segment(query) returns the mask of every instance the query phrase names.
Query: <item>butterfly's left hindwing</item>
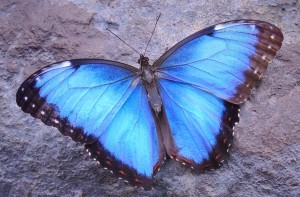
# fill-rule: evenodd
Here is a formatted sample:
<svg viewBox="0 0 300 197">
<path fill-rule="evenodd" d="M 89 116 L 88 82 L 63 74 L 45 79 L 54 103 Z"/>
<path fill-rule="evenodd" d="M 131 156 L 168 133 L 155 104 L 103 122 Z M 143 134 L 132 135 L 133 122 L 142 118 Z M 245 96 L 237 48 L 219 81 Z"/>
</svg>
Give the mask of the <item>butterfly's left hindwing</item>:
<svg viewBox="0 0 300 197">
<path fill-rule="evenodd" d="M 233 137 L 233 128 L 235 124 L 239 119 L 238 115 L 239 111 L 238 105 L 232 104 L 219 98 L 218 98 L 211 94 L 184 83 L 170 81 L 163 79 L 159 81 L 159 89 L 164 105 L 164 110 L 161 119 L 162 126 L 163 125 L 169 125 L 169 128 L 165 126 L 163 136 L 167 152 L 170 156 L 180 160 L 182 162 L 189 165 L 198 171 L 205 171 L 212 168 L 217 168 L 226 158 L 226 153 L 231 145 Z"/>
<path fill-rule="evenodd" d="M 144 187 L 150 190 L 153 175 L 162 161 L 164 154 L 162 150 L 161 141 L 158 131 L 158 126 L 152 116 L 151 110 L 147 100 L 146 92 L 139 78 L 135 73 L 137 69 L 121 63 L 103 60 L 70 60 L 49 66 L 37 72 L 27 79 L 20 87 L 17 93 L 17 104 L 21 107 L 24 112 L 29 113 L 34 117 L 41 119 L 44 123 L 58 128 L 62 134 L 69 136 L 75 141 L 85 143 L 87 148 L 91 153 L 102 165 L 121 177 L 135 185 Z"/>
</svg>

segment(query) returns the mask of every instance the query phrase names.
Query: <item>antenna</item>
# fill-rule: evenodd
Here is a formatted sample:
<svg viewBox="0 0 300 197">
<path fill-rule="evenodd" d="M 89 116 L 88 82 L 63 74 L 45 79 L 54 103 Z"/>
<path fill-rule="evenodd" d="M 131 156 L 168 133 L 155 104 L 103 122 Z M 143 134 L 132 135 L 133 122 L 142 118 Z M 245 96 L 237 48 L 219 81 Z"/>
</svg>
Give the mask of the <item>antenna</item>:
<svg viewBox="0 0 300 197">
<path fill-rule="evenodd" d="M 139 57 L 141 55 L 138 51 L 124 41 L 118 36 L 110 30 L 107 28 L 105 29 L 107 30 L 115 36 L 125 44 L 132 49 L 137 53 L 138 53 Z"/>
<path fill-rule="evenodd" d="M 133 50 L 140 56 L 142 55 L 134 48 L 128 44 L 122 39 L 117 35 L 109 29 L 107 28 L 105 29 L 115 36 L 125 44 Z M 143 56 L 145 56 L 148 46 L 152 38 L 154 33 L 159 19 L 161 15 L 161 13 L 160 13 L 157 18 L 156 21 L 155 25 L 150 38 L 146 46 Z"/>
<path fill-rule="evenodd" d="M 143 55 L 145 56 L 146 51 L 149 44 L 155 31 L 158 21 L 161 15 L 161 13 L 160 13 L 157 18 L 156 21 L 155 25 L 150 38 L 147 44 Z"/>
</svg>

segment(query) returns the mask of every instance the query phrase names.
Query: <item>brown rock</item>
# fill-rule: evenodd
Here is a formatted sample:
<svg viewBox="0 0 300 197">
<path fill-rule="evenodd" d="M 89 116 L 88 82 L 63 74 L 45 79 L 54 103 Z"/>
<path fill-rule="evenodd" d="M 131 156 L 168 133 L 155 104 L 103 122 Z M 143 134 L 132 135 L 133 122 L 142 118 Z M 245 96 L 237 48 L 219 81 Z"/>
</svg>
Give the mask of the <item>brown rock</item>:
<svg viewBox="0 0 300 197">
<path fill-rule="evenodd" d="M 0 2 L 0 77 L 0 196 L 172 196 L 300 196 L 300 186 L 300 69 L 299 4 L 298 0 L 284 1 L 250 1 L 226 1 L 218 0 L 213 2 L 185 1 L 112 1 L 76 0 L 60 1 L 9 0 Z M 230 160 L 220 169 L 204 174 L 196 174 L 174 161 L 166 162 L 155 178 L 155 189 L 149 192 L 135 188 L 112 176 L 96 164 L 83 150 L 82 146 L 63 136 L 54 128 L 45 126 L 41 122 L 22 112 L 15 103 L 15 94 L 22 81 L 35 71 L 51 63 L 68 59 L 93 57 L 119 61 L 136 66 L 138 57 L 135 53 L 106 31 L 107 26 L 138 50 L 142 52 L 150 36 L 156 17 L 160 12 L 162 15 L 147 54 L 152 62 L 158 58 L 168 48 L 187 36 L 207 26 L 224 21 L 245 18 L 257 19 L 276 24 L 282 29 L 285 38 L 282 48 L 271 63 L 260 84 L 259 88 L 254 91 L 248 101 L 242 105 L 241 120 L 237 128 Z"/>
</svg>

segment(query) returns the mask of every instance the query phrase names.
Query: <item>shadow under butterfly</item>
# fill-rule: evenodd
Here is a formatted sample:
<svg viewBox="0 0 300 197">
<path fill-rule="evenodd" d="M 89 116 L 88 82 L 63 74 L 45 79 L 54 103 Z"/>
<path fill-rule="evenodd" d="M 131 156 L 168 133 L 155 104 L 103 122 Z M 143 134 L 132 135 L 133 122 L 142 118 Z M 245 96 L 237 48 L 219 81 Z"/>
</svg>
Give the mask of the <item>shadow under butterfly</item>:
<svg viewBox="0 0 300 197">
<path fill-rule="evenodd" d="M 56 127 L 63 135 L 70 136 L 74 141 L 83 143 L 90 154 L 95 159 L 105 168 L 135 186 L 140 186 L 148 190 L 152 188 L 153 175 L 159 170 L 167 155 L 194 169 L 198 172 L 202 172 L 219 167 L 227 157 L 229 148 L 233 140 L 234 126 L 239 120 L 239 104 L 247 99 L 271 60 L 280 48 L 283 40 L 283 35 L 277 27 L 267 22 L 251 20 L 236 20 L 215 25 L 204 29 L 191 35 L 178 43 L 159 58 L 153 65 L 149 65 L 149 59 L 141 54 L 139 60 L 140 68 L 109 60 L 95 59 L 82 59 L 70 60 L 50 65 L 36 72 L 23 82 L 16 94 L 16 101 L 23 111 L 41 120 L 47 125 Z"/>
</svg>

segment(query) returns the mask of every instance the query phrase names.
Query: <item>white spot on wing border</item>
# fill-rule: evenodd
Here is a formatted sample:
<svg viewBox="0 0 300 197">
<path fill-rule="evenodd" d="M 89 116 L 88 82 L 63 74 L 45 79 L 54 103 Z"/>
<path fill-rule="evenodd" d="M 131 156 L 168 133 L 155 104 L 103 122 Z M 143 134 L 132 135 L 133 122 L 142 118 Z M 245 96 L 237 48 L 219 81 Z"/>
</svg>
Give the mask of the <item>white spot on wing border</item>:
<svg viewBox="0 0 300 197">
<path fill-rule="evenodd" d="M 45 70 L 42 70 L 41 74 L 47 71 L 47 72 L 55 69 L 68 67 L 72 65 L 70 61 L 65 61 L 63 62 L 54 64 L 49 68 L 45 68 Z"/>
<path fill-rule="evenodd" d="M 255 29 L 256 25 L 255 24 L 248 21 L 238 21 L 240 22 L 235 22 L 223 23 L 215 25 L 214 29 L 215 31 L 223 29 L 234 26 L 241 25 L 248 25 L 253 29 Z"/>
</svg>

